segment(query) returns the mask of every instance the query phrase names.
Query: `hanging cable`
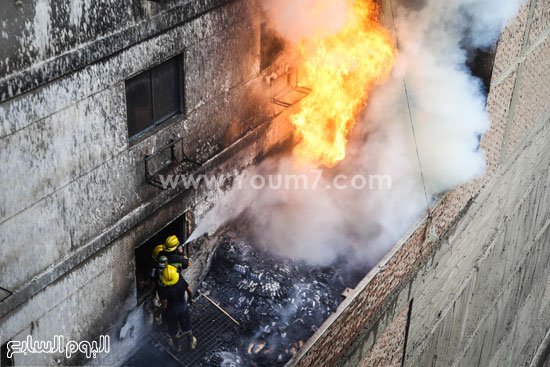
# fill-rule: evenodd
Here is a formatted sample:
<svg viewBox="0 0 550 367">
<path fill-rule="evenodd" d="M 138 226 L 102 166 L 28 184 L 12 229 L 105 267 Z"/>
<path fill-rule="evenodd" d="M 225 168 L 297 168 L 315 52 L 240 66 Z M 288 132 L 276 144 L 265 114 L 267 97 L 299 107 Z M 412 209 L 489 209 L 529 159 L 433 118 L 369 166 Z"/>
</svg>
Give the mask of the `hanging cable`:
<svg viewBox="0 0 550 367">
<path fill-rule="evenodd" d="M 403 80 L 404 90 L 406 98 L 408 113 L 410 121 L 416 153 L 417 159 L 418 164 L 422 182 L 423 188 L 427 209 L 428 214 L 428 218 L 431 219 L 432 217 L 425 181 L 419 153 L 418 147 L 415 130 L 412 116 L 406 80 L 404 75 Z M 399 44 L 394 14 L 392 0 L 390 0 L 390 6 L 393 24 L 394 25 L 396 46 L 398 50 L 400 49 Z"/>
</svg>

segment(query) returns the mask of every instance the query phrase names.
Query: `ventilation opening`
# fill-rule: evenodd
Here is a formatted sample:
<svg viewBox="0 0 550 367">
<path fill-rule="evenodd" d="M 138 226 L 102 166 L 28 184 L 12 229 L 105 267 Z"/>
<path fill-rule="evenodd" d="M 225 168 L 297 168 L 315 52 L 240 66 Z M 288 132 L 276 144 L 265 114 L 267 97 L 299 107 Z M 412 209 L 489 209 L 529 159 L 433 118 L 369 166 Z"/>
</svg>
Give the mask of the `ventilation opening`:
<svg viewBox="0 0 550 367">
<path fill-rule="evenodd" d="M 276 31 L 271 28 L 265 23 L 261 24 L 260 45 L 260 69 L 263 70 L 273 64 L 279 54 L 283 51 L 284 47 L 284 40 L 278 35 Z"/>
<path fill-rule="evenodd" d="M 13 357 L 9 358 L 8 359 L 8 354 L 7 343 L 3 343 L 1 347 L 1 357 L 0 366 L 5 367 L 10 366 L 14 366 Z"/>
<path fill-rule="evenodd" d="M 180 243 L 184 243 L 191 231 L 192 219 L 192 215 L 189 211 L 182 215 L 170 223 L 160 231 L 151 237 L 148 241 L 136 248 L 135 253 L 136 284 L 137 290 L 137 297 L 138 303 L 142 302 L 152 293 L 153 289 L 151 273 L 151 269 L 152 259 L 151 254 L 155 246 L 164 243 L 166 238 L 172 235 L 176 235 L 180 241 Z M 185 250 L 189 257 L 189 247 L 186 245 Z"/>
<path fill-rule="evenodd" d="M 494 63 L 496 51 L 496 44 L 492 47 L 483 49 L 479 48 L 478 49 L 470 50 L 468 54 L 468 60 L 466 64 L 470 70 L 473 76 L 478 77 L 482 81 L 484 94 L 487 98 L 490 88 L 490 85 Z"/>
</svg>

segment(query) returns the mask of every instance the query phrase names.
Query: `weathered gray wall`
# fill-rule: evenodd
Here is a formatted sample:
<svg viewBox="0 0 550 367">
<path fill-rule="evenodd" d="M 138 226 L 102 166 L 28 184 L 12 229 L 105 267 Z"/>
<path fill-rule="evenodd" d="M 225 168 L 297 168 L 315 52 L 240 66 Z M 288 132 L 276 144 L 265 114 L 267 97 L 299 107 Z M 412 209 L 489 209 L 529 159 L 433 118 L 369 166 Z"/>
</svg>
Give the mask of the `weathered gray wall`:
<svg viewBox="0 0 550 367">
<path fill-rule="evenodd" d="M 184 22 L 231 0 L 174 0 L 160 4 L 156 2 L 145 0 L 31 0 L 27 1 L 3 1 L 0 10 L 0 23 L 2 31 L 0 35 L 0 102 L 11 98 L 72 71 L 77 70 L 123 49 L 127 48 Z"/>
<path fill-rule="evenodd" d="M 182 184 L 173 190 L 162 191 L 145 183 L 144 160 L 146 152 L 163 146 L 176 136 L 183 137 L 186 154 L 203 164 L 197 173 L 231 175 L 234 169 L 241 169 L 291 135 L 285 118 L 274 119 L 283 111 L 270 103 L 265 75 L 273 70 L 260 71 L 260 33 L 262 16 L 259 4 L 256 0 L 216 1 L 174 1 L 168 8 L 142 1 L 105 3 L 100 6 L 94 1 L 59 2 L 23 2 L 23 15 L 13 21 L 26 23 L 36 15 L 33 6 L 50 4 L 48 36 L 52 38 L 41 53 L 31 47 L 28 53 L 23 52 L 31 38 L 19 39 L 12 25 L 2 42 L 10 46 L 3 51 L 0 85 L 7 88 L 15 82 L 26 86 L 2 96 L 0 107 L 0 193 L 0 251 L 1 287 L 10 292 L 0 292 L 0 327 L 2 340 L 23 339 L 29 335 L 41 340 L 52 340 L 57 333 L 73 340 L 92 339 L 105 332 L 116 338 L 122 322 L 121 314 L 135 308 L 134 249 L 187 210 L 192 210 L 198 218 L 215 202 L 214 189 L 183 190 Z M 124 80 L 179 53 L 184 53 L 185 93 L 185 113 L 166 122 L 130 144 L 128 139 Z M 38 354 L 29 356 L 16 355 L 16 364 L 50 364 L 61 356 Z M 55 34 L 67 19 L 71 5 L 82 9 L 78 31 L 70 27 L 61 34 Z M 75 61 L 69 69 L 57 68 L 72 51 L 91 56 Z M 48 70 L 47 78 L 29 83 L 37 68 Z M 41 34 L 42 27 L 31 22 L 29 34 Z M 4 9 L 16 14 L 12 1 Z M 136 340 L 119 341 L 130 344 Z"/>
</svg>

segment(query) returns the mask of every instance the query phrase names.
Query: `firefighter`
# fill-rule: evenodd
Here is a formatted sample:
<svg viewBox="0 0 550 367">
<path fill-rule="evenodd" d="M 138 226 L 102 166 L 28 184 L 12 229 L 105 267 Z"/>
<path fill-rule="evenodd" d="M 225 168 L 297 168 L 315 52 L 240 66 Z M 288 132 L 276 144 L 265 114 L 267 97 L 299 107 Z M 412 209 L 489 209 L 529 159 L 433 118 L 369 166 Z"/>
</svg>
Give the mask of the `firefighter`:
<svg viewBox="0 0 550 367">
<path fill-rule="evenodd" d="M 192 304 L 193 298 L 193 292 L 189 285 L 179 273 L 175 267 L 171 265 L 167 265 L 162 274 L 162 283 L 166 286 L 157 288 L 161 304 L 156 316 L 162 314 L 168 330 L 169 338 L 169 344 L 177 349 L 178 352 L 181 351 L 181 344 L 179 341 L 183 336 L 187 336 L 191 350 L 196 349 L 197 340 L 192 334 L 188 304 L 186 300 L 185 294 L 187 292 L 189 304 Z M 174 346 L 174 339 L 178 340 L 177 345 L 178 346 Z"/>
<path fill-rule="evenodd" d="M 160 268 L 158 257 L 159 253 L 164 249 L 164 244 L 159 245 L 155 246 L 151 254 L 150 264 L 149 265 L 150 269 L 145 280 L 139 280 L 138 285 L 139 289 L 143 289 L 145 287 L 150 287 L 148 286 L 154 287 L 160 279 L 160 274 L 158 273 L 163 271 Z"/>
<path fill-rule="evenodd" d="M 165 245 L 161 244 L 156 246 L 153 250 L 151 254 L 152 259 L 151 264 L 151 271 L 150 275 L 154 282 L 155 281 L 160 278 L 160 275 L 158 274 L 159 270 L 159 262 L 158 263 L 159 253 L 164 250 L 164 246 Z M 163 270 L 161 269 L 160 269 L 161 272 Z"/>
<path fill-rule="evenodd" d="M 161 282 L 162 273 L 167 264 L 167 258 L 163 256 L 158 256 L 164 248 L 163 244 L 156 246 L 153 250 L 151 254 L 151 261 L 150 282 L 147 283 L 153 287 L 154 291 L 153 296 L 151 301 L 153 310 L 158 309 L 161 305 L 160 303 L 158 289 L 166 285 Z M 160 316 L 156 316 L 153 311 L 154 321 L 158 325 L 162 325 L 162 319 Z"/>
<path fill-rule="evenodd" d="M 168 263 L 176 268 L 179 273 L 183 270 L 187 268 L 190 264 L 188 257 L 186 256 L 180 243 L 176 235 L 172 235 L 167 238 L 164 245 L 164 249 L 160 252 L 159 252 L 158 256 L 164 256 L 168 259 Z"/>
</svg>

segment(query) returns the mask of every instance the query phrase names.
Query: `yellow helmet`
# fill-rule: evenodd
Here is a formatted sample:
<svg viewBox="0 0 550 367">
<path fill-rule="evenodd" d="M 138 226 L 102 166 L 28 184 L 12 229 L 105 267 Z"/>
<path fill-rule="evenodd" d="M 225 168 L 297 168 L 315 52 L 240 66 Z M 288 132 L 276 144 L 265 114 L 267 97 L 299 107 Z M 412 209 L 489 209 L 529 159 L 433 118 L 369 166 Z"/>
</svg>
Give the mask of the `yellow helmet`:
<svg viewBox="0 0 550 367">
<path fill-rule="evenodd" d="M 157 245 L 153 250 L 151 255 L 154 260 L 157 260 L 158 254 L 164 249 L 164 245 L 162 244 L 158 245 Z"/>
<path fill-rule="evenodd" d="M 171 252 L 175 250 L 176 248 L 180 243 L 178 239 L 175 235 L 172 235 L 167 238 L 165 242 L 165 249 L 167 252 Z"/>
<path fill-rule="evenodd" d="M 170 265 L 167 265 L 162 274 L 162 282 L 166 285 L 170 286 L 175 284 L 177 283 L 179 279 L 179 275 L 177 270 L 174 266 Z"/>
</svg>

